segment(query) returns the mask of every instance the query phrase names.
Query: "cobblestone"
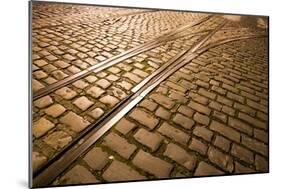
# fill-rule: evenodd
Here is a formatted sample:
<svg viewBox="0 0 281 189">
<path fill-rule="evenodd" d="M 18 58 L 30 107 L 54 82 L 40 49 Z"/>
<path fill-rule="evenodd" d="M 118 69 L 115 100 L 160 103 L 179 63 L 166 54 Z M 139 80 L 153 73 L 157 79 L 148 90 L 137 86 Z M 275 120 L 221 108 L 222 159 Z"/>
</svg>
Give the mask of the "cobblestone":
<svg viewBox="0 0 281 189">
<path fill-rule="evenodd" d="M 234 109 L 227 106 L 223 106 L 222 108 L 222 112 L 223 112 L 231 116 L 234 116 L 235 114 L 235 110 Z"/>
<path fill-rule="evenodd" d="M 191 129 L 194 124 L 194 121 L 191 119 L 187 117 L 183 116 L 183 115 L 178 113 L 173 119 L 173 121 L 177 124 L 178 124 L 184 128 L 189 129 Z"/>
<path fill-rule="evenodd" d="M 91 76 L 87 76 L 85 79 L 90 83 L 92 83 L 96 81 L 97 79 L 97 77 L 90 75 Z"/>
<path fill-rule="evenodd" d="M 205 144 L 198 140 L 194 138 L 193 137 L 189 146 L 190 149 L 195 151 L 201 154 L 201 155 L 205 155 L 207 151 L 208 148 Z"/>
<path fill-rule="evenodd" d="M 156 110 L 155 115 L 163 119 L 168 120 L 170 119 L 171 115 L 171 113 L 165 109 L 161 107 L 160 107 Z"/>
<path fill-rule="evenodd" d="M 127 90 L 130 90 L 131 89 L 133 85 L 131 83 L 124 81 L 118 83 L 116 84 Z"/>
<path fill-rule="evenodd" d="M 210 92 L 205 90 L 206 89 L 200 88 L 198 91 L 198 93 L 204 96 L 214 100 L 216 98 L 216 94 Z"/>
<path fill-rule="evenodd" d="M 88 83 L 87 83 L 82 80 L 79 80 L 75 82 L 74 81 L 73 85 L 78 88 L 81 89 L 83 89 L 88 86 Z"/>
<path fill-rule="evenodd" d="M 33 131 L 33 135 L 37 138 L 41 137 L 42 136 L 46 133 L 51 129 L 55 127 L 55 125 L 51 122 L 45 118 L 43 118 L 45 117 L 41 118 L 33 124 L 32 131 Z"/>
<path fill-rule="evenodd" d="M 157 104 L 149 100 L 145 99 L 140 103 L 140 106 L 149 110 L 149 111 L 153 111 L 157 108 Z"/>
<path fill-rule="evenodd" d="M 178 129 L 177 129 L 170 125 L 166 122 L 164 122 L 157 131 L 164 135 L 170 138 L 175 140 L 175 141 L 185 145 L 186 143 L 187 145 L 187 143 L 190 138 L 191 137 L 187 134 Z"/>
<path fill-rule="evenodd" d="M 117 124 L 115 128 L 120 132 L 125 135 L 129 132 L 136 127 L 136 124 L 133 123 L 124 118 L 120 120 Z"/>
<path fill-rule="evenodd" d="M 229 151 L 231 142 L 223 137 L 221 136 L 219 136 L 217 135 L 214 142 L 214 145 L 218 147 L 227 152 Z"/>
<path fill-rule="evenodd" d="M 64 73 L 64 72 L 60 70 L 57 70 L 52 72 L 52 76 L 59 80 L 61 80 L 67 77 L 68 75 Z"/>
<path fill-rule="evenodd" d="M 32 165 L 33 171 L 37 171 L 47 160 L 47 158 L 39 153 L 37 152 L 32 152 Z"/>
<path fill-rule="evenodd" d="M 253 169 L 246 167 L 241 164 L 237 162 L 235 162 L 235 173 L 241 174 L 242 173 L 254 173 L 255 171 Z"/>
<path fill-rule="evenodd" d="M 104 111 L 100 108 L 96 108 L 94 109 L 90 112 L 87 114 L 96 119 L 97 119 L 101 117 L 104 113 Z"/>
<path fill-rule="evenodd" d="M 268 146 L 263 143 L 256 140 L 245 135 L 242 135 L 242 144 L 246 146 L 252 150 L 266 156 L 268 155 Z"/>
<path fill-rule="evenodd" d="M 228 124 L 232 127 L 251 136 L 253 133 L 253 128 L 247 124 L 237 119 L 235 119 L 231 117 L 229 117 L 229 119 Z"/>
<path fill-rule="evenodd" d="M 234 165 L 232 157 L 221 152 L 213 147 L 210 147 L 208 151 L 208 157 L 210 160 L 212 162 L 226 171 L 231 172 L 233 171 L 234 167 Z"/>
<path fill-rule="evenodd" d="M 171 171 L 173 166 L 165 161 L 153 156 L 148 153 L 141 150 L 140 150 L 135 157 L 132 162 L 138 167 L 154 175 L 159 178 L 168 178 Z"/>
<path fill-rule="evenodd" d="M 98 148 L 93 148 L 92 150 L 87 153 L 83 159 L 91 168 L 95 170 L 99 170 L 103 169 L 105 165 L 109 162 L 109 157 L 108 153 L 103 151 L 100 147 L 96 147 Z"/>
<path fill-rule="evenodd" d="M 261 156 L 260 155 L 256 155 L 255 158 L 255 165 L 257 169 L 264 172 L 268 172 L 268 169 L 269 165 L 267 160 Z"/>
<path fill-rule="evenodd" d="M 235 101 L 242 103 L 244 103 L 244 97 L 242 97 L 233 93 L 229 92 L 227 93 L 227 97 Z"/>
<path fill-rule="evenodd" d="M 120 137 L 119 135 L 113 133 L 106 136 L 103 143 L 106 147 L 107 146 L 125 158 L 128 159 L 136 149 L 136 146 L 127 142 L 126 139 Z"/>
<path fill-rule="evenodd" d="M 248 105 L 253 108 L 257 110 L 259 110 L 265 113 L 267 113 L 267 107 L 264 106 L 251 100 L 247 99 L 247 105 Z"/>
<path fill-rule="evenodd" d="M 265 122 L 259 121 L 259 120 L 252 117 L 248 115 L 241 112 L 239 112 L 238 117 L 243 120 L 259 128 L 263 129 L 267 129 L 267 124 Z"/>
<path fill-rule="evenodd" d="M 164 138 L 158 135 L 141 128 L 141 129 L 138 130 L 134 136 L 135 139 L 139 142 L 146 146 L 147 146 L 153 151 L 157 150 L 159 147 L 163 139 Z"/>
<path fill-rule="evenodd" d="M 212 166 L 203 161 L 201 161 L 198 166 L 196 170 L 195 171 L 194 176 L 206 176 L 215 175 L 219 175 L 223 174 L 223 172 Z"/>
<path fill-rule="evenodd" d="M 185 96 L 185 94 L 177 92 L 173 92 L 173 90 L 169 96 L 170 98 L 174 100 L 178 103 L 179 103 L 183 104 L 187 102 L 187 100 Z"/>
<path fill-rule="evenodd" d="M 234 108 L 241 111 L 242 112 L 246 113 L 250 115 L 255 115 L 256 111 L 249 107 L 241 104 L 239 103 L 234 103 Z"/>
<path fill-rule="evenodd" d="M 73 131 L 78 132 L 79 132 L 85 129 L 90 123 L 84 119 L 73 112 L 69 112 L 59 120 L 61 121 L 61 122 L 69 126 Z"/>
<path fill-rule="evenodd" d="M 267 144 L 268 142 L 268 133 L 262 130 L 256 129 L 254 129 L 254 136 L 255 138 L 260 140 Z"/>
<path fill-rule="evenodd" d="M 170 109 L 174 106 L 175 102 L 174 102 L 167 97 L 163 95 L 159 94 L 153 94 L 149 97 L 154 100 L 159 104 L 163 106 L 168 109 Z"/>
<path fill-rule="evenodd" d="M 215 118 L 225 123 L 227 122 L 227 115 L 223 113 L 216 111 L 214 111 L 213 114 L 214 118 Z"/>
<path fill-rule="evenodd" d="M 194 113 L 194 111 L 186 106 L 181 105 L 178 109 L 179 112 L 189 117 L 192 117 Z"/>
<path fill-rule="evenodd" d="M 38 81 L 34 79 L 32 79 L 32 91 L 35 92 L 33 91 L 38 91 L 40 89 L 44 88 L 44 85 Z"/>
<path fill-rule="evenodd" d="M 62 148 L 72 141 L 72 137 L 70 136 L 66 133 L 62 131 L 56 131 L 49 135 L 44 139 L 44 143 L 45 142 L 53 148 L 57 150 L 57 149 Z"/>
<path fill-rule="evenodd" d="M 203 115 L 199 113 L 195 113 L 194 118 L 195 121 L 200 124 L 204 125 L 208 125 L 209 124 L 209 120 L 208 116 Z"/>
<path fill-rule="evenodd" d="M 131 168 L 125 164 L 116 160 L 114 160 L 108 169 L 104 172 L 103 177 L 105 180 L 110 181 L 120 181 L 137 180 L 141 180 L 145 179 L 145 177 L 141 175 L 136 171 Z"/>
<path fill-rule="evenodd" d="M 135 69 L 135 71 L 134 69 L 132 73 L 133 73 L 137 75 L 144 78 L 145 76 L 146 78 L 149 74 L 141 70 L 137 69 Z"/>
<path fill-rule="evenodd" d="M 77 93 L 76 92 L 72 90 L 67 87 L 64 87 L 60 89 L 55 92 L 57 94 L 63 98 L 67 100 L 69 100 L 75 97 L 76 95 L 77 97 Z"/>
<path fill-rule="evenodd" d="M 205 140 L 210 142 L 213 136 L 213 132 L 202 126 L 196 126 L 193 130 L 193 134 L 199 137 L 200 137 Z"/>
<path fill-rule="evenodd" d="M 122 76 L 125 77 L 135 82 L 135 83 L 139 83 L 142 79 L 136 75 L 128 72 Z"/>
<path fill-rule="evenodd" d="M 87 169 L 80 165 L 77 165 L 74 167 L 69 171 L 60 179 L 60 183 L 63 184 L 84 184 L 96 182 L 97 180 L 94 175 L 90 173 Z"/>
<path fill-rule="evenodd" d="M 176 84 L 169 81 L 165 83 L 167 84 L 166 85 L 177 91 L 179 91 L 183 93 L 187 92 L 186 91 L 186 89 Z"/>
<path fill-rule="evenodd" d="M 100 79 L 102 80 L 99 80 L 95 83 L 104 89 L 108 88 L 111 84 L 110 83 L 110 82 L 105 79 Z"/>
<path fill-rule="evenodd" d="M 232 106 L 233 102 L 230 100 L 224 97 L 220 96 L 218 96 L 217 99 L 217 101 L 228 106 Z"/>
<path fill-rule="evenodd" d="M 212 121 L 210 127 L 211 130 L 215 131 L 232 140 L 238 142 L 240 142 L 240 133 L 229 127 L 227 127 L 227 126 L 215 121 Z"/>
<path fill-rule="evenodd" d="M 81 110 L 84 111 L 94 104 L 93 102 L 88 99 L 89 98 L 82 96 L 84 97 L 80 97 L 76 99 L 73 103 L 75 105 Z"/>
<path fill-rule="evenodd" d="M 133 111 L 130 115 L 130 117 L 134 119 L 145 126 L 146 126 L 151 129 L 153 129 L 158 123 L 159 122 L 158 119 L 157 119 L 144 111 L 139 109 L 137 109 Z"/>
<path fill-rule="evenodd" d="M 189 92 L 189 96 L 195 101 L 204 105 L 207 105 L 208 103 L 208 99 L 202 96 L 191 92 L 190 94 Z"/>
<path fill-rule="evenodd" d="M 89 94 L 94 98 L 99 98 L 104 92 L 105 94 L 105 91 L 98 87 L 92 86 L 94 87 L 91 87 L 88 91 L 87 89 L 87 94 Z"/>
<path fill-rule="evenodd" d="M 39 108 L 43 108 L 53 103 L 53 101 L 51 97 L 50 96 L 47 96 L 43 97 L 35 101 L 34 102 L 34 106 L 38 107 Z"/>
<path fill-rule="evenodd" d="M 34 61 L 34 63 L 35 64 L 40 67 L 44 66 L 48 64 L 45 60 L 38 60 Z"/>
<path fill-rule="evenodd" d="M 209 115 L 211 111 L 210 109 L 204 106 L 193 101 L 191 101 L 188 105 L 188 106 L 196 111 L 197 111 L 206 115 Z"/>
<path fill-rule="evenodd" d="M 250 164 L 252 164 L 254 161 L 254 157 L 253 153 L 246 149 L 238 145 L 234 144 L 233 145 L 231 150 L 231 154 L 232 154 L 236 157 Z"/>
<path fill-rule="evenodd" d="M 165 156 L 167 156 L 178 163 L 184 166 L 188 169 L 192 171 L 195 167 L 196 163 L 196 160 L 194 156 L 188 153 L 183 149 L 176 145 L 172 143 L 168 144 L 165 152 L 164 153 Z"/>
<path fill-rule="evenodd" d="M 109 106 L 110 107 L 114 107 L 118 102 L 119 104 L 119 100 L 116 98 L 112 96 L 108 95 L 106 96 L 105 96 L 101 98 L 100 99 L 101 102 Z"/>
</svg>

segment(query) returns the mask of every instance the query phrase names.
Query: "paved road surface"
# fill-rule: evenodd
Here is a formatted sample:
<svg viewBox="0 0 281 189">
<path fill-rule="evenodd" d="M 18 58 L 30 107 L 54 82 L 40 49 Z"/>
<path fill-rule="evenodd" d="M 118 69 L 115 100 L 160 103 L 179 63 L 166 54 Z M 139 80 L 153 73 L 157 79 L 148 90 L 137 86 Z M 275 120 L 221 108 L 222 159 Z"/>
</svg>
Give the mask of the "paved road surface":
<svg viewBox="0 0 281 189">
<path fill-rule="evenodd" d="M 51 184 L 56 185 L 165 178 L 262 172 L 268 172 L 268 37 L 250 38 L 224 43 L 209 48 L 213 43 L 236 37 L 268 34 L 266 18 L 213 15 L 199 13 L 86 6 L 76 6 L 65 4 L 33 3 L 32 54 L 33 93 L 38 92 L 83 71 L 95 65 L 152 41 L 159 36 L 164 38 L 156 42 L 155 47 L 116 63 L 96 73 L 91 73 L 33 101 L 33 153 L 33 170 L 36 172 L 75 140 L 87 129 L 131 94 L 131 89 L 164 65 L 179 53 L 192 47 L 211 31 L 227 20 L 228 22 L 203 44 L 207 49 L 163 81 L 94 144 L 57 177 Z M 164 35 L 185 27 L 182 34 L 170 39 Z M 190 28 L 186 25 L 195 22 L 199 23 Z"/>
</svg>

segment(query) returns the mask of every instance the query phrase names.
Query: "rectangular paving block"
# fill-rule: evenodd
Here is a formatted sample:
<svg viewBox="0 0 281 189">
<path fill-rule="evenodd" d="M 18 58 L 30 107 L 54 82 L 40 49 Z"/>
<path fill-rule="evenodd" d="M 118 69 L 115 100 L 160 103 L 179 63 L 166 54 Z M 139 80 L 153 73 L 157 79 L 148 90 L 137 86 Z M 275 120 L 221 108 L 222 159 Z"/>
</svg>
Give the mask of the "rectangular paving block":
<svg viewBox="0 0 281 189">
<path fill-rule="evenodd" d="M 231 154 L 245 162 L 251 164 L 254 162 L 254 153 L 239 145 L 235 144 L 234 143 L 231 150 Z"/>
<path fill-rule="evenodd" d="M 205 106 L 200 104 L 193 101 L 191 101 L 188 105 L 188 107 L 192 108 L 193 110 L 197 111 L 206 115 L 209 115 L 211 111 L 208 107 Z"/>
<path fill-rule="evenodd" d="M 70 170 L 64 175 L 59 179 L 61 184 L 69 184 L 67 185 L 76 184 L 85 184 L 94 183 L 98 181 L 94 175 L 88 170 L 84 167 L 80 165 L 77 165 Z"/>
<path fill-rule="evenodd" d="M 196 162 L 196 157 L 188 153 L 182 148 L 172 143 L 169 143 L 164 153 L 162 154 L 170 158 L 178 163 L 182 165 L 191 171 L 195 168 Z"/>
<path fill-rule="evenodd" d="M 208 151 L 208 157 L 210 161 L 220 167 L 224 170 L 230 172 L 232 172 L 234 168 L 233 158 L 230 156 L 224 153 L 223 153 L 217 149 L 213 147 L 210 147 Z"/>
<path fill-rule="evenodd" d="M 239 112 L 238 117 L 239 118 L 252 125 L 255 127 L 260 128 L 266 130 L 268 126 L 266 122 L 261 121 L 253 117 L 241 112 Z"/>
<path fill-rule="evenodd" d="M 158 178 L 168 178 L 173 167 L 172 164 L 169 163 L 157 157 L 155 157 L 148 153 L 141 150 L 136 154 L 136 155 L 133 160 L 132 163 L 136 166 L 151 174 L 152 174 Z"/>
<path fill-rule="evenodd" d="M 43 117 L 41 118 L 33 124 L 32 129 L 33 135 L 37 138 L 41 137 L 42 136 L 48 132 L 50 130 L 55 127 L 55 124 L 54 124 L 50 121 Z"/>
<path fill-rule="evenodd" d="M 142 144 L 148 147 L 153 151 L 157 150 L 161 144 L 163 137 L 160 135 L 156 134 L 152 132 L 150 132 L 142 128 L 140 128 L 134 135 L 135 140 L 136 140 Z"/>
<path fill-rule="evenodd" d="M 242 135 L 241 141 L 242 139 L 242 144 L 246 146 L 249 149 L 256 152 L 261 154 L 265 156 L 268 156 L 268 145 L 254 139 L 245 135 Z"/>
<path fill-rule="evenodd" d="M 111 133 L 104 138 L 104 142 L 102 144 L 108 147 L 112 150 L 116 152 L 122 156 L 123 157 L 127 159 L 130 157 L 137 148 L 136 146 L 128 142 L 128 141 L 117 134 L 115 133 Z"/>
<path fill-rule="evenodd" d="M 95 147 L 89 151 L 85 156 L 83 159 L 92 169 L 97 170 L 102 170 L 104 167 L 109 161 L 109 157 L 108 153 L 101 148 L 99 147 Z"/>
<path fill-rule="evenodd" d="M 208 147 L 208 146 L 199 140 L 195 138 L 192 138 L 191 142 L 189 146 L 189 150 L 190 149 L 199 153 L 202 155 L 205 155 L 207 151 Z"/>
<path fill-rule="evenodd" d="M 198 165 L 198 166 L 195 171 L 194 176 L 204 176 L 217 175 L 221 175 L 225 173 L 220 170 L 219 170 L 213 166 L 203 161 L 201 161 Z"/>
<path fill-rule="evenodd" d="M 166 122 L 165 122 L 159 127 L 158 132 L 161 133 L 163 135 L 164 135 L 171 139 L 184 145 L 187 144 L 187 143 L 190 138 L 190 136 L 184 132 L 172 126 Z"/>
<path fill-rule="evenodd" d="M 155 93 L 151 95 L 150 94 L 150 98 L 154 100 L 154 101 L 168 109 L 171 109 L 175 104 L 175 102 L 174 102 L 169 98 L 165 96 L 160 94 L 155 94 Z"/>
<path fill-rule="evenodd" d="M 229 139 L 239 143 L 240 141 L 240 134 L 239 132 L 224 124 L 220 123 L 216 121 L 212 121 L 210 125 L 210 129 L 217 132 L 226 137 L 229 138 Z"/>
<path fill-rule="evenodd" d="M 70 127 L 70 129 L 76 132 L 80 132 L 86 128 L 90 123 L 86 120 L 82 118 L 82 117 L 71 111 L 69 112 L 65 115 L 59 119 L 61 123 L 65 124 Z"/>
<path fill-rule="evenodd" d="M 145 111 L 138 108 L 134 110 L 129 116 L 138 122 L 147 127 L 150 129 L 156 128 L 154 127 L 158 124 L 159 120 L 152 115 L 146 112 Z"/>
<path fill-rule="evenodd" d="M 229 126 L 233 127 L 233 128 L 238 130 L 249 135 L 249 136 L 253 135 L 253 127 L 250 126 L 242 121 L 239 120 L 231 117 L 229 117 L 228 122 Z"/>
<path fill-rule="evenodd" d="M 117 130 L 123 134 L 125 135 L 129 132 L 136 127 L 136 124 L 127 120 L 128 119 L 123 118 L 116 124 L 115 129 Z"/>
<path fill-rule="evenodd" d="M 142 175 L 135 170 L 124 163 L 120 162 L 121 161 L 114 160 L 111 164 L 102 175 L 105 180 L 108 181 L 123 181 L 138 180 L 142 180 L 146 179 L 146 177 Z"/>
<path fill-rule="evenodd" d="M 191 129 L 195 122 L 191 119 L 179 113 L 177 113 L 173 119 L 173 123 L 174 122 L 179 125 L 183 127 L 183 128 L 190 129 Z"/>
</svg>

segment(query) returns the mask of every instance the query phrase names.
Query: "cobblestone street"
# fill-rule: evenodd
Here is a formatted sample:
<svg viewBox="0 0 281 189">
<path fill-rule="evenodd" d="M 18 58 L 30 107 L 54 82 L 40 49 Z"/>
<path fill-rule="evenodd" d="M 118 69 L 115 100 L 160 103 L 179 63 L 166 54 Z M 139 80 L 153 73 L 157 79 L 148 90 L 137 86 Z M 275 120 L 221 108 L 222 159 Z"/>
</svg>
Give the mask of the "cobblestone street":
<svg viewBox="0 0 281 189">
<path fill-rule="evenodd" d="M 35 182 L 35 186 L 68 185 L 136 180 L 152 180 L 157 179 L 268 172 L 269 149 L 268 142 L 268 65 L 268 17 L 223 15 L 162 10 L 77 5 L 53 3 L 32 2 L 32 89 L 33 93 L 32 156 L 32 163 Z M 40 174 L 46 178 L 42 184 Z M 48 175 L 52 169 L 53 176 Z"/>
</svg>

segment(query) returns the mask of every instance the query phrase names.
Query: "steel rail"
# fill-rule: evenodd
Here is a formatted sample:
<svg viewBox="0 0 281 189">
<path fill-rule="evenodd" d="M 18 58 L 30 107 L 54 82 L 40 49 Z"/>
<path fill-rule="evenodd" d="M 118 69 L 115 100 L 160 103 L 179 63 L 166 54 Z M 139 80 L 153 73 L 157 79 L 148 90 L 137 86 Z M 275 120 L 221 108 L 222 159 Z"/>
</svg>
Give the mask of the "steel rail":
<svg viewBox="0 0 281 189">
<path fill-rule="evenodd" d="M 141 53 L 147 51 L 160 45 L 172 39 L 178 34 L 182 32 L 186 29 L 197 25 L 209 19 L 214 16 L 207 16 L 203 18 L 179 28 L 180 29 L 170 31 L 154 39 L 139 46 L 130 49 L 118 55 L 112 57 L 106 60 L 96 64 L 82 71 L 68 77 L 53 84 L 49 85 L 48 86 L 38 90 L 33 93 L 33 100 L 35 100 L 48 94 L 58 89 L 76 81 L 80 79 L 89 75 L 94 72 L 95 73 L 99 72 L 115 64 L 132 57 Z"/>
<path fill-rule="evenodd" d="M 77 142 L 70 147 L 61 157 L 58 157 L 56 161 L 52 162 L 43 170 L 34 177 L 33 183 L 34 187 L 45 186 L 50 183 L 58 176 L 73 162 L 84 152 L 92 145 L 107 131 L 116 123 L 138 103 L 152 90 L 160 83 L 169 76 L 181 67 L 194 58 L 198 55 L 195 51 L 201 47 L 209 38 L 226 24 L 226 21 L 225 21 L 208 34 L 202 37 L 202 39 L 190 49 L 185 50 L 175 57 L 165 65 L 159 68 L 154 75 L 150 77 L 145 83 L 140 83 L 139 85 L 132 89 L 132 93 L 125 100 L 116 107 L 106 116 L 101 120 L 93 124 L 93 129 L 86 133 L 85 132 L 85 136 L 81 136 Z"/>
</svg>

